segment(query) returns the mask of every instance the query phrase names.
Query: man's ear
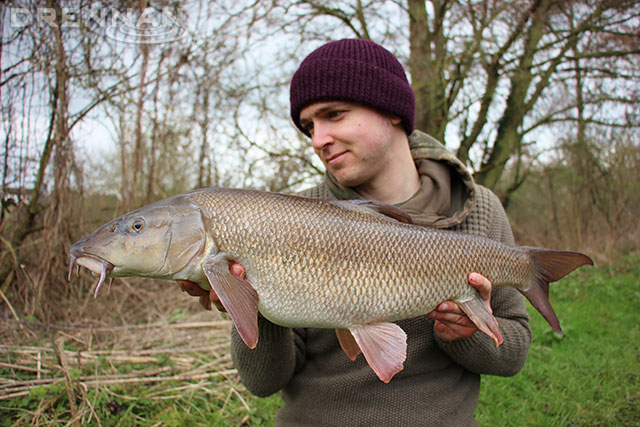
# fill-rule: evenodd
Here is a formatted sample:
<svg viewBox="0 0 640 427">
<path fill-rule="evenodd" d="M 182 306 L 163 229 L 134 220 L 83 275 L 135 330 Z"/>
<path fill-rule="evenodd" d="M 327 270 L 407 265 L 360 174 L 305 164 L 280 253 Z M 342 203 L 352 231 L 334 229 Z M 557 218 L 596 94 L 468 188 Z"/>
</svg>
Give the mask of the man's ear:
<svg viewBox="0 0 640 427">
<path fill-rule="evenodd" d="M 400 117 L 394 116 L 389 116 L 392 125 L 397 126 L 401 124 L 402 123 L 402 119 Z"/>
</svg>

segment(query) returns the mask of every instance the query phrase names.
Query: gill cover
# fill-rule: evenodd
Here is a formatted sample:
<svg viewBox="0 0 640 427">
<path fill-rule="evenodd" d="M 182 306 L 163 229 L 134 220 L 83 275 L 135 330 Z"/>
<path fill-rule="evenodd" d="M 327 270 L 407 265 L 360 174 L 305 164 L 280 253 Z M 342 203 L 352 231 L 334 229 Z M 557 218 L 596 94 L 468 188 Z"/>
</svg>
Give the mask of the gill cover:
<svg viewBox="0 0 640 427">
<path fill-rule="evenodd" d="M 126 214 L 106 224 L 90 235 L 74 244 L 71 249 L 72 262 L 85 266 L 100 263 L 107 263 L 112 266 L 109 277 L 141 276 L 170 279 L 189 274 L 185 270 L 194 263 L 194 258 L 203 252 L 206 240 L 205 230 L 200 209 L 184 197 L 173 197 L 147 206 Z"/>
</svg>

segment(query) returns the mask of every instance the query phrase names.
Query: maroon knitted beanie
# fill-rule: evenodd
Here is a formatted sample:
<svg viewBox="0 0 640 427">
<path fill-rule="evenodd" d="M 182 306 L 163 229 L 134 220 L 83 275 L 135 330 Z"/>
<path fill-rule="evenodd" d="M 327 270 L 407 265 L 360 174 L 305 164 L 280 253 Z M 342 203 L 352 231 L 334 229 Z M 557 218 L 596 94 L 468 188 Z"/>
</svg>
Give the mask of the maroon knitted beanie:
<svg viewBox="0 0 640 427">
<path fill-rule="evenodd" d="M 314 51 L 305 58 L 293 76 L 290 88 L 290 113 L 295 124 L 305 135 L 310 136 L 300 125 L 300 111 L 310 104 L 321 101 L 338 100 L 354 102 L 400 117 L 406 133 L 410 134 L 414 127 L 415 100 L 413 92 L 401 64 L 393 54 L 381 46 L 371 41 L 359 39 L 345 39 L 327 43 Z"/>
</svg>

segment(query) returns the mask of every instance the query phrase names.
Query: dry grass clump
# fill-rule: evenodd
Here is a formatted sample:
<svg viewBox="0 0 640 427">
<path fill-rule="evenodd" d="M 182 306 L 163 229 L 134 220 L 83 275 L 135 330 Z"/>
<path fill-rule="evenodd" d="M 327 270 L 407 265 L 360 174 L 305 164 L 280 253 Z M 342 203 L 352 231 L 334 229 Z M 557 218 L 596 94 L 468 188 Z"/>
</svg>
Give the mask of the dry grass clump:
<svg viewBox="0 0 640 427">
<path fill-rule="evenodd" d="M 142 399 L 147 403 L 146 413 L 137 415 L 142 421 L 155 418 L 153 413 L 167 409 L 149 409 L 157 402 L 184 398 L 194 393 L 219 405 L 210 411 L 217 412 L 225 408 L 232 397 L 245 409 L 244 418 L 251 408 L 246 402 L 247 393 L 240 385 L 228 352 L 231 322 L 220 312 L 203 310 L 196 299 L 182 292 L 175 283 L 137 279 L 133 280 L 117 280 L 109 293 L 105 287 L 95 300 L 90 292 L 80 301 L 59 301 L 59 313 L 74 313 L 78 318 L 56 323 L 48 323 L 29 318 L 21 318 L 5 295 L 0 331 L 0 407 L 11 409 L 15 405 L 13 421 L 17 423 L 28 422 L 37 424 L 64 420 L 76 423 L 96 422 L 113 417 Z M 82 282 L 93 279 L 82 273 L 82 278 L 72 280 Z"/>
</svg>

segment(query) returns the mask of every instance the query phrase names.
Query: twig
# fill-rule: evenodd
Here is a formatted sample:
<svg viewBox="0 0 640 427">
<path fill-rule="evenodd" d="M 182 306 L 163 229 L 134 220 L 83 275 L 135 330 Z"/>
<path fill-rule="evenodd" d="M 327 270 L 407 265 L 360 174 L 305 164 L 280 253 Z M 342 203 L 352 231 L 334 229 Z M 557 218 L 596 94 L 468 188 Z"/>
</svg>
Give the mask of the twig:
<svg viewBox="0 0 640 427">
<path fill-rule="evenodd" d="M 102 350 L 86 351 L 80 350 L 76 352 L 68 350 L 64 351 L 67 356 L 77 357 L 79 352 L 81 357 L 102 356 L 108 356 L 127 355 L 140 356 L 156 354 L 199 352 L 214 351 L 227 346 L 229 344 L 225 342 L 226 343 L 218 344 L 212 346 L 171 348 L 161 349 L 133 350 Z M 55 350 L 45 347 L 16 346 L 0 345 L 0 351 L 7 351 L 24 354 L 35 354 L 39 352 L 51 352 Z"/>
<path fill-rule="evenodd" d="M 250 411 L 250 408 L 246 401 L 234 387 L 230 385 L 230 389 L 229 394 L 223 405 L 220 411 L 224 411 L 230 399 L 232 394 L 235 394 L 248 412 Z"/>
<path fill-rule="evenodd" d="M 226 370 L 190 376 L 186 375 L 177 375 L 166 377 L 154 377 L 132 378 L 128 378 L 108 380 L 97 380 L 85 382 L 84 383 L 91 386 L 99 386 L 117 384 L 131 384 L 135 383 L 180 381 L 185 381 L 206 379 L 219 376 L 225 376 L 238 373 L 236 369 L 229 369 Z"/>
<path fill-rule="evenodd" d="M 30 391 L 28 389 L 27 391 L 23 391 L 9 394 L 4 395 L 0 395 L 0 401 L 3 400 L 8 400 L 20 397 L 29 395 Z"/>
<path fill-rule="evenodd" d="M 61 378 L 50 378 L 52 379 L 34 380 L 35 381 L 18 382 L 10 384 L 5 385 L 0 392 L 0 400 L 5 400 L 14 393 L 19 392 L 28 391 L 41 386 L 45 385 L 49 385 L 58 384 L 64 380 Z"/>
<path fill-rule="evenodd" d="M 77 378 L 78 382 L 87 386 L 101 386 L 117 384 L 127 384 L 178 381 L 193 381 L 206 379 L 219 376 L 226 377 L 237 374 L 237 369 L 229 369 L 218 371 L 193 375 L 181 374 L 163 377 L 164 376 L 152 376 L 169 370 L 172 368 L 167 367 L 151 372 L 147 371 L 142 373 L 136 373 L 124 375 L 115 375 L 99 376 L 81 377 Z M 33 380 L 13 383 L 0 386 L 0 400 L 6 400 L 19 396 L 15 393 L 22 392 L 27 392 L 32 389 L 45 385 L 50 385 L 59 383 L 66 380 L 66 378 L 51 378 L 53 379 Z M 2 394 L 6 392 L 9 394 Z"/>
<path fill-rule="evenodd" d="M 89 408 L 90 411 L 93 417 L 95 417 L 98 427 L 101 427 L 101 423 L 100 420 L 91 403 L 88 394 L 88 389 L 86 385 L 82 383 L 80 385 L 81 387 L 81 391 L 83 395 L 83 402 L 85 402 Z M 82 423 L 84 425 L 88 423 L 91 419 L 91 416 L 85 423 L 84 419 Z"/>
<path fill-rule="evenodd" d="M 41 356 L 41 352 L 38 352 L 37 355 L 37 379 L 40 379 L 42 370 L 41 371 L 42 365 Z"/>
<path fill-rule="evenodd" d="M 4 367 L 6 368 L 22 370 L 24 371 L 37 372 L 38 377 L 40 376 L 40 372 L 46 372 L 48 373 L 52 371 L 47 370 L 42 370 L 40 366 L 38 364 L 37 368 L 33 368 L 21 365 L 10 364 L 6 363 L 0 362 L 0 367 Z"/>
<path fill-rule="evenodd" d="M 76 427 L 80 427 L 78 419 L 78 413 L 76 404 L 75 399 L 75 394 L 72 386 L 71 377 L 68 370 L 66 366 L 66 360 L 65 355 L 63 350 L 63 346 L 64 338 L 61 336 L 57 336 L 54 340 L 54 347 L 56 351 L 56 355 L 59 363 L 63 371 L 64 378 L 71 412 L 73 423 Z"/>
<path fill-rule="evenodd" d="M 58 383 L 63 380 L 60 378 L 47 378 L 49 379 L 16 381 L 6 384 L 0 386 L 0 395 L 5 390 L 11 389 L 11 391 L 16 391 L 29 390 L 36 387 Z M 77 380 L 82 382 L 83 381 L 87 382 L 95 380 L 104 380 L 128 378 L 143 377 L 154 376 L 172 369 L 169 367 L 164 367 L 159 369 L 136 372 L 128 374 L 96 376 L 90 376 L 78 377 Z"/>
<path fill-rule="evenodd" d="M 223 320 L 203 322 L 169 323 L 155 323 L 136 325 L 103 326 L 90 324 L 70 325 L 56 325 L 39 322 L 22 321 L 18 319 L 7 300 L 7 302 L 12 311 L 17 322 L 21 325 L 34 326 L 57 330 L 69 331 L 88 330 L 95 332 L 106 332 L 126 330 L 148 329 L 152 328 L 173 329 L 208 328 L 212 328 L 216 329 L 222 327 L 226 328 L 231 326 L 231 321 L 227 320 Z"/>
<path fill-rule="evenodd" d="M 236 388 L 232 387 L 231 388 L 233 392 L 239 399 L 247 411 L 250 412 L 250 408 L 247 402 L 237 390 Z"/>
<path fill-rule="evenodd" d="M 159 396 L 164 394 L 171 393 L 181 392 L 186 390 L 199 389 L 203 389 L 206 393 L 207 391 L 204 385 L 208 383 L 204 382 L 206 383 L 189 384 L 176 387 L 170 389 L 160 390 L 145 396 L 147 398 L 153 398 L 158 397 L 164 399 L 167 397 L 165 396 Z"/>
<path fill-rule="evenodd" d="M 13 258 L 14 268 L 16 268 L 18 264 L 18 259 L 15 250 L 10 242 L 2 236 L 0 234 L 0 241 L 6 245 Z M 0 293 L 4 296 L 3 289 L 6 290 L 8 289 L 8 286 L 13 275 L 14 274 L 8 274 L 6 280 L 0 288 Z M 16 315 L 12 308 L 14 316 Z"/>
<path fill-rule="evenodd" d="M 11 304 L 6 297 L 1 288 L 0 290 L 0 296 L 7 305 L 9 308 L 14 318 L 19 324 L 21 328 L 23 329 L 23 326 L 21 325 L 20 324 L 21 323 L 14 309 Z"/>
</svg>

